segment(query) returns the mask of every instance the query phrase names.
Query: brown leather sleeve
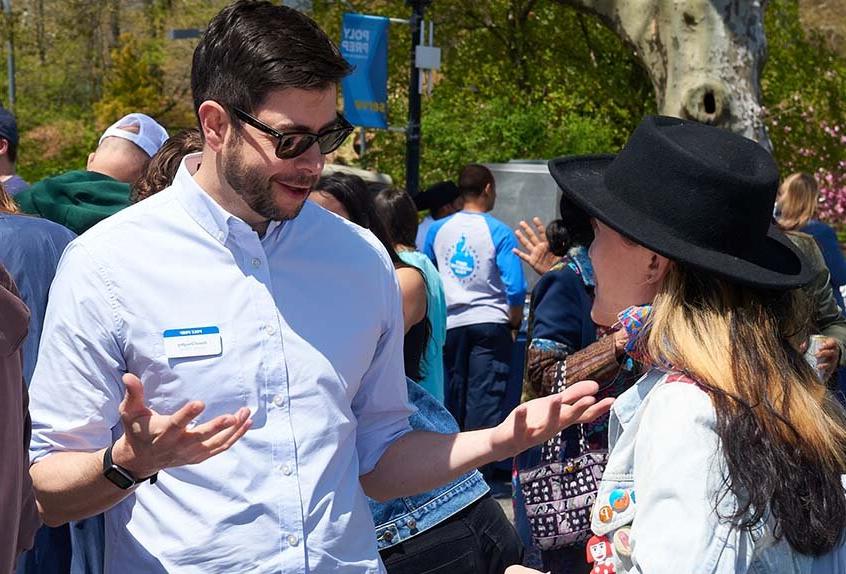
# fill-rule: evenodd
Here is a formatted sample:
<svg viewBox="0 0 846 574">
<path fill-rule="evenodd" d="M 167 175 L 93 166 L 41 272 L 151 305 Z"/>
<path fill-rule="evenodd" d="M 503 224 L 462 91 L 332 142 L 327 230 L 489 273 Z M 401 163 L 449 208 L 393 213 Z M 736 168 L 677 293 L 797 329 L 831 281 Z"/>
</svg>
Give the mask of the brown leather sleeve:
<svg viewBox="0 0 846 574">
<path fill-rule="evenodd" d="M 567 384 L 571 384 L 584 380 L 596 380 L 600 385 L 611 381 L 619 370 L 619 364 L 617 360 L 613 335 L 609 335 L 581 350 L 569 356 L 566 360 Z"/>
<path fill-rule="evenodd" d="M 565 388 L 570 384 L 583 380 L 595 380 L 601 385 L 611 381 L 620 369 L 616 356 L 613 336 L 607 336 L 585 348 L 570 354 L 555 350 L 545 350 L 529 347 L 527 353 L 526 383 L 524 387 L 523 401 L 544 396 L 554 393 L 556 388 Z"/>
</svg>

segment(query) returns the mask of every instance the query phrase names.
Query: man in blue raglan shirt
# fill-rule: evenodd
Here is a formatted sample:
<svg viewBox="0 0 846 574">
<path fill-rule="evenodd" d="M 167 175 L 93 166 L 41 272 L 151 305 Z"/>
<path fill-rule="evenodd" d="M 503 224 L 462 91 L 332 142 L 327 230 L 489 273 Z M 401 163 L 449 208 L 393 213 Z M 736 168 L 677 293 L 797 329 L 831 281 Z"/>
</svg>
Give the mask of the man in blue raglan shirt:
<svg viewBox="0 0 846 574">
<path fill-rule="evenodd" d="M 424 251 L 438 267 L 444 286 L 447 304 L 447 335 L 444 351 L 446 374 L 446 405 L 463 430 L 483 428 L 500 422 L 509 374 L 509 364 L 513 342 L 511 330 L 520 326 L 526 285 L 520 259 L 511 251 L 517 244 L 515 235 L 509 227 L 488 213 L 494 206 L 496 195 L 495 183 L 492 173 L 482 165 L 470 164 L 463 169 L 459 179 L 459 187 L 464 200 L 463 210 L 446 218 L 435 221 L 427 234 Z"/>
</svg>

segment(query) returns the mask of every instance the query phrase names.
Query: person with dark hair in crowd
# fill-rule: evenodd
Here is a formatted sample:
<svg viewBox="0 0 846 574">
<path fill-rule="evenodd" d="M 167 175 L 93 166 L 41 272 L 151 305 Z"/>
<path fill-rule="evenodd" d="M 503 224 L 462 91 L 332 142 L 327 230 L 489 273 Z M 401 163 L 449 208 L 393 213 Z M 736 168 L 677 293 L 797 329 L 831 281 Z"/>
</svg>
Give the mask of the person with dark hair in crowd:
<svg viewBox="0 0 846 574">
<path fill-rule="evenodd" d="M 625 340 L 622 332 L 612 335 L 608 327 L 595 324 L 590 316 L 595 286 L 595 277 L 588 251 L 594 236 L 589 215 L 563 195 L 559 207 L 560 217 L 544 228 L 535 217 L 538 234 L 547 240 L 549 250 L 558 261 L 542 274 L 532 292 L 527 330 L 526 366 L 524 379 L 523 400 L 558 392 L 579 376 L 600 382 L 603 396 L 617 396 L 633 383 L 640 369 L 632 360 L 617 361 L 623 356 Z M 562 470 L 558 477 L 567 497 L 568 517 L 560 523 L 566 528 L 548 530 L 549 516 L 527 513 L 527 502 L 537 509 L 539 505 L 560 503 L 553 493 L 536 488 L 528 499 L 524 495 L 520 477 L 538 467 L 544 473 L 549 464 L 562 463 L 561 468 L 577 468 L 577 461 L 594 456 L 598 462 L 608 452 L 608 418 L 601 417 L 593 422 L 568 428 L 543 448 L 532 449 L 515 458 L 514 490 L 516 499 L 515 512 L 519 520 L 526 520 L 541 553 L 543 568 L 553 574 L 586 574 L 591 570 L 584 559 L 584 544 L 590 536 L 589 521 L 590 504 L 577 505 L 596 493 L 596 484 L 586 484 L 584 476 Z M 580 480 L 580 489 L 571 489 L 565 486 Z M 601 466 L 594 472 L 601 477 Z"/>
<path fill-rule="evenodd" d="M 4 267 L 0 264 L 0 572 L 9 573 L 14 572 L 17 556 L 31 547 L 40 523 L 36 502 L 29 473 L 29 457 L 27 449 L 30 439 L 31 425 L 28 409 L 28 398 L 22 370 L 22 345 L 27 334 L 29 314 L 27 307 L 19 297 L 13 280 Z"/>
<path fill-rule="evenodd" d="M 13 197 L 29 187 L 28 183 L 16 174 L 16 164 L 18 156 L 19 136 L 15 116 L 8 109 L 0 108 L 0 181 L 3 185 L 7 194 Z"/>
<path fill-rule="evenodd" d="M 428 233 L 424 251 L 437 267 L 443 281 L 447 304 L 447 335 L 444 351 L 446 370 L 446 405 L 464 431 L 498 424 L 502 418 L 509 376 L 513 340 L 511 330 L 520 328 L 527 285 L 520 260 L 512 251 L 516 246 L 515 234 L 503 223 L 490 215 L 496 199 L 495 182 L 491 171 L 482 165 L 470 164 L 462 170 L 458 183 L 464 200 L 464 210 L 433 223 Z M 493 467 L 488 467 L 482 471 L 490 480 Z"/>
<path fill-rule="evenodd" d="M 131 186 L 130 201 L 136 203 L 162 190 L 171 184 L 183 159 L 186 155 L 202 151 L 203 143 L 199 129 L 195 128 L 183 129 L 167 139 L 152 158 L 141 175 Z"/>
<path fill-rule="evenodd" d="M 382 502 L 369 500 L 381 556 L 389 574 L 419 574 L 442 571 L 452 574 L 475 574 L 479 572 L 502 572 L 507 566 L 521 563 L 522 547 L 516 533 L 498 503 L 490 496 L 488 487 L 478 471 L 471 471 L 448 484 L 418 495 Z M 311 196 L 312 201 L 362 227 L 370 229 L 388 252 L 400 271 L 404 265 L 394 246 L 402 237 L 406 242 L 414 237 L 414 229 L 400 227 L 392 216 L 390 224 L 381 214 L 392 215 L 391 205 L 403 204 L 402 196 L 408 201 L 405 207 L 416 223 L 414 204 L 404 191 L 382 186 L 374 197 L 361 179 L 354 175 L 334 174 L 320 179 Z M 421 387 L 408 372 L 409 360 L 419 359 L 419 339 L 409 339 L 410 330 L 405 339 L 404 353 L 406 360 L 408 397 L 416 412 L 408 420 L 414 430 L 453 433 L 458 431 L 457 425 L 447 410 L 430 393 L 421 391 Z M 422 366 L 411 366 L 414 371 L 420 371 Z"/>
<path fill-rule="evenodd" d="M 415 244 L 418 250 L 422 252 L 424 248 L 426 237 L 430 228 L 435 221 L 442 219 L 461 210 L 463 206 L 464 199 L 455 183 L 447 180 L 434 184 L 412 198 L 418 212 L 428 211 L 427 215 L 419 222 L 418 230 L 415 237 Z"/>
<path fill-rule="evenodd" d="M 65 226 L 79 235 L 97 223 L 130 205 L 130 185 L 141 176 L 151 158 L 168 137 L 166 130 L 152 118 L 142 113 L 133 113 L 125 116 L 110 126 L 101 136 L 96 150 L 89 154 L 86 170 L 75 170 L 41 180 L 15 197 L 23 212 L 45 218 Z"/>
<path fill-rule="evenodd" d="M 444 374 L 443 351 L 446 335 L 446 304 L 443 285 L 437 270 L 426 256 L 415 249 L 414 242 L 417 229 L 417 211 L 411 197 L 402 189 L 382 186 L 373 197 L 375 211 L 386 225 L 388 233 L 393 241 L 393 247 L 404 262 L 419 269 L 425 278 L 427 295 L 427 317 L 430 327 L 430 335 L 421 365 L 421 375 L 417 382 L 443 404 L 444 400 Z"/>
<path fill-rule="evenodd" d="M 512 252 L 519 257 L 537 273 L 541 276 L 559 263 L 562 257 L 566 256 L 570 238 L 565 222 L 560 219 L 553 220 L 547 227 L 539 217 L 533 217 L 532 222 L 534 229 L 525 221 L 521 220 L 515 234 L 521 247 L 515 247 Z"/>
<path fill-rule="evenodd" d="M 610 401 L 595 401 L 596 383 L 576 383 L 562 394 L 521 404 L 501 425 L 467 434 L 412 431 L 402 357 L 402 303 L 391 259 L 372 234 L 306 201 L 323 168 L 324 156 L 338 148 L 353 129 L 336 111 L 337 84 L 351 69 L 327 35 L 303 13 L 271 2 L 240 0 L 226 7 L 212 19 L 194 51 L 191 77 L 193 97 L 204 144 L 202 154 L 186 156 L 170 187 L 108 218 L 72 242 L 63 256 L 51 290 L 42 345 L 31 386 L 33 427 L 31 473 L 45 522 L 54 525 L 105 512 L 105 571 L 129 574 L 267 572 L 383 573 L 366 494 L 379 501 L 400 498 L 450 482 L 478 466 L 517 454 L 573 423 L 590 420 L 610 408 Z"/>
</svg>

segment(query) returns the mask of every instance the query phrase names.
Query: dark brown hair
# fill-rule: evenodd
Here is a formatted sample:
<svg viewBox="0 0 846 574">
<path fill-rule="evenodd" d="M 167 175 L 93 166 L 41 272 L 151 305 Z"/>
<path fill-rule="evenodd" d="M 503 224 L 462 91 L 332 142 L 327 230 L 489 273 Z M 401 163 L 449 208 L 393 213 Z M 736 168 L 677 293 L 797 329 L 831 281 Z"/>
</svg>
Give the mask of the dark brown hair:
<svg viewBox="0 0 846 574">
<path fill-rule="evenodd" d="M 191 75 L 191 82 L 195 112 L 204 101 L 213 100 L 231 112 L 235 106 L 249 113 L 254 111 L 271 91 L 292 88 L 308 90 L 322 90 L 336 84 L 351 71 L 351 67 L 343 58 L 335 45 L 314 21 L 296 10 L 264 1 L 240 0 L 226 7 L 213 18 L 194 51 Z"/>
<path fill-rule="evenodd" d="M 417 212 L 414 202 L 405 190 L 399 188 L 383 187 L 374 195 L 374 206 L 377 213 L 386 226 L 388 232 L 396 244 L 411 246 L 415 246 L 418 225 Z"/>
<path fill-rule="evenodd" d="M 478 164 L 469 164 L 463 168 L 458 181 L 458 186 L 462 196 L 472 198 L 480 196 L 483 193 L 486 186 L 494 183 L 494 178 L 492 172 L 485 166 Z"/>
</svg>

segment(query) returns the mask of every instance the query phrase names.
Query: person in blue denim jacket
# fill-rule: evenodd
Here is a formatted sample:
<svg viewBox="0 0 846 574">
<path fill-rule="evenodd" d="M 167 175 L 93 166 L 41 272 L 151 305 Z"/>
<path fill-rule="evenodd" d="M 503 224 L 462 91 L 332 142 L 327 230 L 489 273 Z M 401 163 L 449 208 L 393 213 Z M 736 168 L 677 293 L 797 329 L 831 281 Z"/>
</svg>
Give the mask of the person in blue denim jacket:
<svg viewBox="0 0 846 574">
<path fill-rule="evenodd" d="M 509 565 L 521 563 L 523 548 L 516 532 L 499 505 L 490 495 L 489 488 L 479 472 L 474 470 L 446 485 L 422 494 L 381 503 L 370 499 L 379 550 L 387 571 L 391 574 L 441 573 L 450 574 L 500 573 Z M 458 433 L 458 425 L 443 405 L 418 384 L 407 378 L 409 402 L 418 409 L 409 419 L 412 429 L 443 433 Z"/>
<path fill-rule="evenodd" d="M 488 487 L 480 472 L 473 470 L 445 485 L 417 495 L 381 502 L 369 499 L 380 555 L 389 574 L 472 574 L 481 573 L 500 574 L 507 566 L 521 563 L 523 547 L 515 530 L 496 501 L 491 497 Z M 313 200 L 336 214 L 371 230 L 383 245 L 397 266 L 404 265 L 395 250 L 386 222 L 381 218 L 363 181 L 355 175 L 337 174 L 323 179 L 317 184 Z M 413 430 L 448 434 L 460 431 L 457 423 L 444 405 L 412 378 L 421 371 L 420 364 L 432 330 L 424 328 L 422 337 L 413 335 L 419 322 L 426 321 L 424 300 L 424 319 L 406 318 L 406 336 L 404 342 L 408 400 L 417 410 L 408 419 Z M 399 282 L 404 300 L 415 295 L 408 292 L 407 283 Z"/>
<path fill-rule="evenodd" d="M 802 355 L 810 315 L 797 290 L 814 275 L 798 249 L 770 220 L 778 183 L 778 171 L 770 153 L 752 141 L 720 129 L 674 118 L 646 117 L 619 155 L 563 158 L 550 162 L 550 171 L 565 194 L 594 217 L 596 237 L 591 248 L 597 284 L 592 316 L 597 323 L 646 316 L 625 311 L 630 305 L 653 305 L 634 338 L 632 352 L 651 369 L 612 406 L 609 431 L 610 456 L 591 515 L 594 533 L 584 552 L 594 574 L 730 574 L 832 574 L 846 571 L 846 499 L 842 479 L 846 466 L 846 429 L 843 410 Z"/>
</svg>

